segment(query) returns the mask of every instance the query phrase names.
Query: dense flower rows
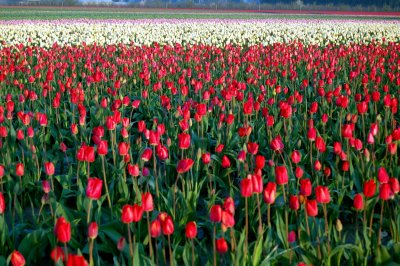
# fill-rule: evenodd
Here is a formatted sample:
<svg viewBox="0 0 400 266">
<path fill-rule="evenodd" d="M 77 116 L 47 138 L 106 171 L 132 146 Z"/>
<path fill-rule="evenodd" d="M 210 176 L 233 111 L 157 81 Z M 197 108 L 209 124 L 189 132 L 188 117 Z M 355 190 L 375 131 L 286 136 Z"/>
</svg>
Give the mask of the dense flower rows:
<svg viewBox="0 0 400 266">
<path fill-rule="evenodd" d="M 0 26 L 3 44 L 0 54 L 0 265 L 9 262 L 14 266 L 43 265 L 49 261 L 66 265 L 176 265 L 250 265 L 289 264 L 365 265 L 400 262 L 399 164 L 400 120 L 399 106 L 400 84 L 400 67 L 399 23 L 395 22 L 331 22 L 301 21 L 293 22 L 270 20 L 266 21 L 200 21 L 116 22 L 112 24 L 84 21 L 73 23 L 58 22 L 4 23 Z"/>
<path fill-rule="evenodd" d="M 270 19 L 266 20 L 148 20 L 126 21 L 94 21 L 90 20 L 74 21 L 5 21 L 0 24 L 0 41 L 8 45 L 23 43 L 51 48 L 54 43 L 79 45 L 84 42 L 88 44 L 96 43 L 102 45 L 121 43 L 128 44 L 133 43 L 137 45 L 150 45 L 154 42 L 171 45 L 178 43 L 182 45 L 191 44 L 204 44 L 222 47 L 228 44 L 248 45 L 282 43 L 289 43 L 295 41 L 299 41 L 306 45 L 310 44 L 325 45 L 329 43 L 343 44 L 358 43 L 369 43 L 375 40 L 381 41 L 384 37 L 387 41 L 394 42 L 400 41 L 400 23 L 396 21 L 355 21 L 309 20 Z"/>
</svg>

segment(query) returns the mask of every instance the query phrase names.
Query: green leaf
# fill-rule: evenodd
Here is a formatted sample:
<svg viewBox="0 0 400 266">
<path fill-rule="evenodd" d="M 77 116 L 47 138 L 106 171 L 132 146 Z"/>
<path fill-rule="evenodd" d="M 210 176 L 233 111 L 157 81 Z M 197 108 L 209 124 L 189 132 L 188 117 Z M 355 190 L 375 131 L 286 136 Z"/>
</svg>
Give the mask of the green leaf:
<svg viewBox="0 0 400 266">
<path fill-rule="evenodd" d="M 260 238 L 259 236 L 255 245 L 254 250 L 252 257 L 252 265 L 255 266 L 259 265 L 261 257 L 262 251 L 263 241 L 263 237 L 261 234 Z"/>
</svg>

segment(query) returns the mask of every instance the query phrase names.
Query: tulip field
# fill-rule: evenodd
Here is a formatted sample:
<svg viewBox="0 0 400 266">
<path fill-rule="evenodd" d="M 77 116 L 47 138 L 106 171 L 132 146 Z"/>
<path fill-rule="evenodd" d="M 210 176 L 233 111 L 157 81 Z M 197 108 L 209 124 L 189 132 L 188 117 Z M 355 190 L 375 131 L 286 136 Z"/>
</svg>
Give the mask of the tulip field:
<svg viewBox="0 0 400 266">
<path fill-rule="evenodd" d="M 330 20 L 273 18 L 252 20 L 238 19 L 210 20 L 180 19 L 105 20 L 16 20 L 0 22 L 0 265 L 298 265 L 398 265 L 400 261 L 400 147 L 400 20 Z"/>
</svg>

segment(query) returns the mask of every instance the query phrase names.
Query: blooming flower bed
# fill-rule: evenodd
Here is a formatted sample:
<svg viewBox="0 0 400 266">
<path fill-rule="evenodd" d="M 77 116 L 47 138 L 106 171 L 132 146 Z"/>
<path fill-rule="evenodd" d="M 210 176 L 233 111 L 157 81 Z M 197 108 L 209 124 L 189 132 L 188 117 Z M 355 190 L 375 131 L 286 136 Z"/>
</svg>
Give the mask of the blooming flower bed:
<svg viewBox="0 0 400 266">
<path fill-rule="evenodd" d="M 400 78 L 398 22 L 369 22 L 366 26 L 359 23 L 300 21 L 270 21 L 147 21 L 106 23 L 101 21 L 59 22 L 10 22 L 1 24 L 0 82 L 0 264 L 25 265 L 42 265 L 51 260 L 59 265 L 193 265 L 344 264 L 363 265 L 400 262 L 399 167 L 400 117 L 398 110 Z"/>
<path fill-rule="evenodd" d="M 369 43 L 373 41 L 380 41 L 384 38 L 390 42 L 398 42 L 400 37 L 400 23 L 396 21 L 383 21 L 309 20 L 271 19 L 265 20 L 138 20 L 134 21 L 114 20 L 97 21 L 91 20 L 72 21 L 68 20 L 56 21 L 3 21 L 0 25 L 0 42 L 6 42 L 2 45 L 9 45 L 22 43 L 50 48 L 56 42 L 60 44 L 80 45 L 84 42 L 88 44 L 108 45 L 117 43 L 143 45 L 150 45 L 154 43 L 173 45 L 177 43 L 184 45 L 204 44 L 222 47 L 228 44 L 249 45 L 281 43 L 290 43 L 294 41 L 299 41 L 306 45 L 313 44 L 323 46 L 329 43 L 341 44 L 360 43 Z"/>
</svg>

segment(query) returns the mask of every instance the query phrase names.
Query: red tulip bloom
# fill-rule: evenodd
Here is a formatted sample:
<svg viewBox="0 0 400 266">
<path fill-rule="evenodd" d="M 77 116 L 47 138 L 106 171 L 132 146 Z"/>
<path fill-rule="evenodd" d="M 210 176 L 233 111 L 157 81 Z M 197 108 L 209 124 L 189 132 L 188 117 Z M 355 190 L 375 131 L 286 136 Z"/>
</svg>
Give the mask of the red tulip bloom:
<svg viewBox="0 0 400 266">
<path fill-rule="evenodd" d="M 26 262 L 25 263 L 25 259 L 24 257 L 19 251 L 15 250 L 14 250 L 11 255 L 11 264 L 14 266 L 24 266 Z"/>
<path fill-rule="evenodd" d="M 353 126 L 350 124 L 346 124 L 342 126 L 342 137 L 347 139 L 352 138 L 353 138 Z"/>
<path fill-rule="evenodd" d="M 329 203 L 331 199 L 330 197 L 330 193 L 328 187 L 322 186 L 317 186 L 315 189 L 316 199 L 318 203 L 322 203 L 325 204 Z"/>
<path fill-rule="evenodd" d="M 206 152 L 208 153 L 203 153 L 201 159 L 202 157 L 202 160 L 203 164 L 207 165 L 208 164 L 211 162 L 211 157 L 210 153 Z"/>
<path fill-rule="evenodd" d="M 146 148 L 143 152 L 141 158 L 142 160 L 146 162 L 150 160 L 152 156 L 152 150 L 150 148 Z"/>
<path fill-rule="evenodd" d="M 295 173 L 296 178 L 300 179 L 301 178 L 303 177 L 304 172 L 302 168 L 298 166 L 297 168 L 296 166 Z"/>
<path fill-rule="evenodd" d="M 191 169 L 192 165 L 193 167 L 194 161 L 190 158 L 186 159 L 183 159 L 178 162 L 177 168 L 177 172 L 180 174 L 182 174 L 187 172 Z"/>
<path fill-rule="evenodd" d="M 366 198 L 369 198 L 374 196 L 376 191 L 376 184 L 374 180 L 372 179 L 370 180 L 369 180 L 364 183 L 363 192 Z"/>
<path fill-rule="evenodd" d="M 169 235 L 173 234 L 174 230 L 174 224 L 172 219 L 171 216 L 168 215 L 164 213 L 161 213 L 159 216 L 159 218 L 161 222 L 161 227 L 163 234 L 168 236 Z"/>
<path fill-rule="evenodd" d="M 316 148 L 319 152 L 324 153 L 326 150 L 326 145 L 324 139 L 321 137 L 316 137 L 315 144 Z"/>
<path fill-rule="evenodd" d="M 265 157 L 261 155 L 257 155 L 255 159 L 256 168 L 259 169 L 263 169 L 265 165 Z"/>
<path fill-rule="evenodd" d="M 91 222 L 88 227 L 88 237 L 91 239 L 95 239 L 97 237 L 98 233 L 98 224 L 95 222 Z"/>
<path fill-rule="evenodd" d="M 224 210 L 227 211 L 233 215 L 235 214 L 235 205 L 234 201 L 232 197 L 229 197 L 225 198 L 223 205 Z"/>
<path fill-rule="evenodd" d="M 395 194 L 399 193 L 400 189 L 399 179 L 398 181 L 398 179 L 393 177 L 394 178 L 389 178 L 389 182 L 392 192 Z"/>
<path fill-rule="evenodd" d="M 276 184 L 273 182 L 268 182 L 265 187 L 263 191 L 263 196 L 264 202 L 268 204 L 272 204 L 275 202 L 276 196 Z"/>
<path fill-rule="evenodd" d="M 44 163 L 46 174 L 50 176 L 54 175 L 55 169 L 54 164 L 51 162 L 48 162 Z"/>
<path fill-rule="evenodd" d="M 234 226 L 235 224 L 235 222 L 234 215 L 228 211 L 224 210 L 222 210 L 221 215 L 221 219 L 222 225 L 226 228 L 230 228 Z"/>
<path fill-rule="evenodd" d="M 86 195 L 89 199 L 96 200 L 100 199 L 102 191 L 102 186 L 103 182 L 101 179 L 97 178 L 89 178 L 88 180 L 88 184 L 86 190 Z"/>
<path fill-rule="evenodd" d="M 231 163 L 229 159 L 225 154 L 222 159 L 222 162 L 221 163 L 223 168 L 229 168 L 231 165 Z"/>
<path fill-rule="evenodd" d="M 133 222 L 134 218 L 133 210 L 133 206 L 128 204 L 127 204 L 123 206 L 121 216 L 121 221 L 124 223 L 128 223 L 128 224 Z"/>
<path fill-rule="evenodd" d="M 300 204 L 298 196 L 294 195 L 291 195 L 289 199 L 289 205 L 290 209 L 295 210 L 293 211 L 297 211 L 300 207 Z"/>
<path fill-rule="evenodd" d="M 210 221 L 214 223 L 216 223 L 221 222 L 222 216 L 222 209 L 220 205 L 213 205 L 210 210 Z"/>
<path fill-rule="evenodd" d="M 63 217 L 59 217 L 61 218 L 58 218 L 55 227 L 55 231 L 58 241 L 62 243 L 66 243 L 70 241 L 71 237 L 71 228 L 70 223 L 68 223 Z"/>
<path fill-rule="evenodd" d="M 389 176 L 385 168 L 384 167 L 380 167 L 378 170 L 378 181 L 381 183 L 388 183 L 389 181 Z"/>
<path fill-rule="evenodd" d="M 276 183 L 279 185 L 283 185 L 288 183 L 288 174 L 286 166 L 276 166 L 275 169 L 275 173 Z"/>
<path fill-rule="evenodd" d="M 272 140 L 270 146 L 271 149 L 276 152 L 280 152 L 284 149 L 284 145 L 283 143 L 280 135 L 279 135 L 273 139 Z"/>
<path fill-rule="evenodd" d="M 228 250 L 228 245 L 225 239 L 224 238 L 220 238 L 216 240 L 216 247 L 217 251 L 219 254 L 223 254 L 227 252 Z"/>
<path fill-rule="evenodd" d="M 137 177 L 141 174 L 140 173 L 139 165 L 135 164 L 136 165 L 128 164 L 127 167 L 128 172 L 131 176 L 136 177 Z"/>
<path fill-rule="evenodd" d="M 195 222 L 193 221 L 191 221 L 187 223 L 186 226 L 185 230 L 185 234 L 188 239 L 192 239 L 196 237 L 197 235 L 197 226 Z"/>
<path fill-rule="evenodd" d="M 306 203 L 306 211 L 308 216 L 313 217 L 317 216 L 318 215 L 318 211 L 317 202 L 316 200 L 307 200 Z"/>
<path fill-rule="evenodd" d="M 23 176 L 24 174 L 24 165 L 21 163 L 17 163 L 16 166 L 16 175 L 19 176 Z"/>
<path fill-rule="evenodd" d="M 308 131 L 307 133 L 307 137 L 309 141 L 314 141 L 316 138 L 317 133 L 315 128 L 311 127 Z"/>
<path fill-rule="evenodd" d="M 290 231 L 288 235 L 288 242 L 291 243 L 295 242 L 296 240 L 296 235 L 295 231 Z"/>
<path fill-rule="evenodd" d="M 240 189 L 241 189 L 241 193 L 242 197 L 250 197 L 252 195 L 253 191 L 252 181 L 251 178 L 245 178 L 241 180 Z"/>
<path fill-rule="evenodd" d="M 152 221 L 150 225 L 150 233 L 151 237 L 156 238 L 160 236 L 161 234 L 161 224 L 159 220 L 160 219 L 156 219 Z"/>
<path fill-rule="evenodd" d="M 2 179 L 5 173 L 5 169 L 3 165 L 0 165 L 0 181 Z"/>
<path fill-rule="evenodd" d="M 353 203 L 354 208 L 358 211 L 363 210 L 364 206 L 364 200 L 362 194 L 356 194 L 354 198 Z"/>
<path fill-rule="evenodd" d="M 97 151 L 98 155 L 102 156 L 103 155 L 107 155 L 108 151 L 108 142 L 105 140 L 101 140 L 98 142 Z"/>
<path fill-rule="evenodd" d="M 142 203 L 143 211 L 148 212 L 153 211 L 154 209 L 154 205 L 153 198 L 150 192 L 144 192 L 146 193 L 142 193 Z"/>
<path fill-rule="evenodd" d="M 83 256 L 75 255 L 71 254 L 68 256 L 68 260 L 66 266 L 86 266 L 90 265 L 88 263 Z"/>
<path fill-rule="evenodd" d="M 120 156 L 124 156 L 128 154 L 129 152 L 130 145 L 128 143 L 124 142 L 120 142 L 118 145 L 118 149 L 119 153 Z"/>
<path fill-rule="evenodd" d="M 380 185 L 379 192 L 379 198 L 383 200 L 388 200 L 394 196 L 394 193 L 392 191 L 389 183 L 384 183 Z"/>
<path fill-rule="evenodd" d="M 180 133 L 182 134 L 178 134 L 178 147 L 181 149 L 188 149 L 190 147 L 191 139 L 190 134 L 186 133 Z"/>
<path fill-rule="evenodd" d="M 256 155 L 258 152 L 259 145 L 258 144 L 253 142 L 249 142 L 247 145 L 247 149 L 248 153 L 253 154 L 251 155 Z"/>
<path fill-rule="evenodd" d="M 311 195 L 312 191 L 312 185 L 311 180 L 307 178 L 308 179 L 302 179 L 299 181 L 300 185 L 300 195 L 306 196 L 307 197 Z"/>
<path fill-rule="evenodd" d="M 263 189 L 263 181 L 261 175 L 255 174 L 253 175 L 251 175 L 252 185 L 253 193 L 262 193 Z"/>
<path fill-rule="evenodd" d="M 142 219 L 143 213 L 143 207 L 141 205 L 135 204 L 134 204 L 132 208 L 132 212 L 133 218 L 132 217 L 133 222 L 138 222 Z"/>
<path fill-rule="evenodd" d="M 65 256 L 64 251 L 61 247 L 56 246 L 52 251 L 51 250 L 50 256 L 54 263 L 57 263 L 59 260 L 64 261 Z"/>
<path fill-rule="evenodd" d="M 3 215 L 6 207 L 4 196 L 2 192 L 0 192 L 0 216 L 2 213 Z"/>
<path fill-rule="evenodd" d="M 301 160 L 301 155 L 299 151 L 295 150 L 291 153 L 291 159 L 293 163 L 298 164 Z"/>
</svg>

